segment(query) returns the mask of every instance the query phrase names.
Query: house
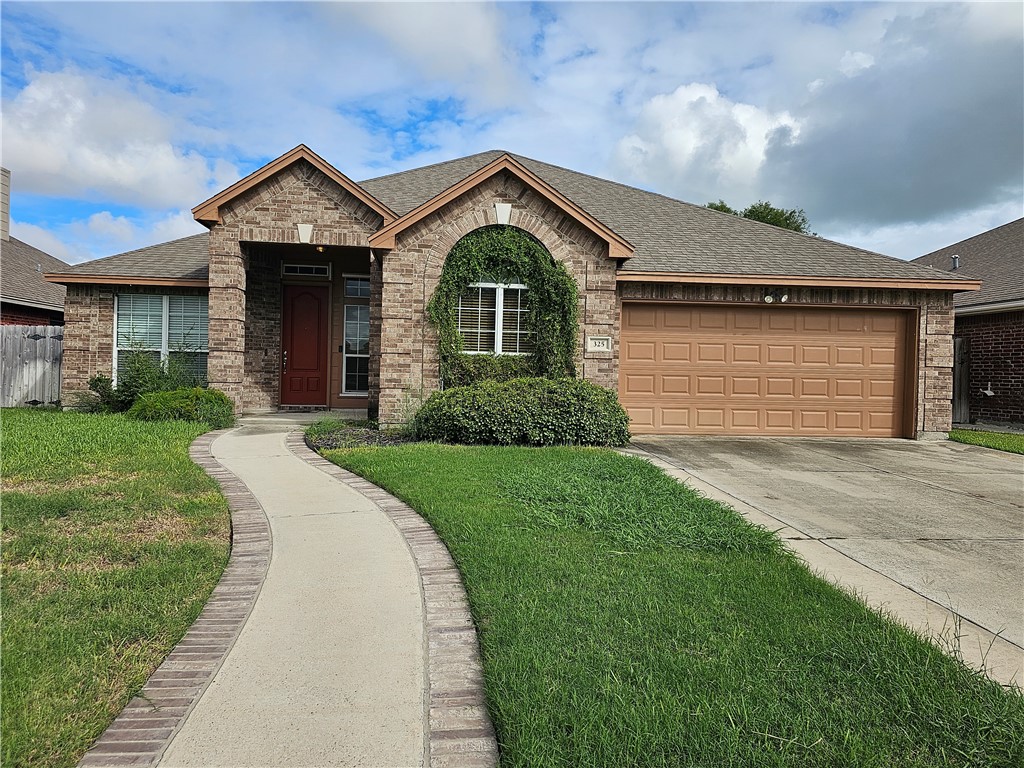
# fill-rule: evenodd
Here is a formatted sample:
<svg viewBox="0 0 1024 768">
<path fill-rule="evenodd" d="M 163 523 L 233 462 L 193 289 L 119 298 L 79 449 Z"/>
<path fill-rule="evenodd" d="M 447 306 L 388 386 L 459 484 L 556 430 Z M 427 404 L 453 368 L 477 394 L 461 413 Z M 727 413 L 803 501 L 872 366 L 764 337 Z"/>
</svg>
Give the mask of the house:
<svg viewBox="0 0 1024 768">
<path fill-rule="evenodd" d="M 954 383 L 954 419 L 958 422 L 986 422 L 1024 424 L 1024 217 L 920 257 L 913 262 L 982 281 L 981 290 L 974 292 L 954 295 L 954 332 L 958 373 Z"/>
<path fill-rule="evenodd" d="M 209 383 L 229 394 L 243 412 L 292 407 L 366 408 L 385 425 L 403 422 L 422 398 L 440 387 L 437 331 L 425 314 L 452 248 L 468 235 L 486 227 L 510 226 L 528 234 L 575 279 L 580 299 L 575 372 L 594 383 L 618 390 L 636 433 L 896 436 L 914 438 L 943 436 L 950 426 L 953 295 L 980 285 L 973 280 L 719 212 L 502 151 L 491 151 L 356 183 L 303 144 L 192 209 L 209 232 L 102 259 L 47 276 L 67 286 L 64 391 L 82 390 L 91 374 L 115 371 L 125 351 L 134 346 L 168 357 L 184 349 L 204 357 Z M 530 296 L 511 277 L 503 283 L 482 279 L 468 289 L 458 319 L 471 350 L 509 353 L 503 331 L 519 323 Z"/>
<path fill-rule="evenodd" d="M 44 273 L 62 272 L 69 268 L 66 263 L 30 245 L 10 236 L 9 230 L 10 216 L 10 171 L 5 168 L 0 170 L 0 282 L 0 324 L 39 325 L 61 325 L 63 321 L 66 289 L 61 285 L 46 281 Z"/>
</svg>

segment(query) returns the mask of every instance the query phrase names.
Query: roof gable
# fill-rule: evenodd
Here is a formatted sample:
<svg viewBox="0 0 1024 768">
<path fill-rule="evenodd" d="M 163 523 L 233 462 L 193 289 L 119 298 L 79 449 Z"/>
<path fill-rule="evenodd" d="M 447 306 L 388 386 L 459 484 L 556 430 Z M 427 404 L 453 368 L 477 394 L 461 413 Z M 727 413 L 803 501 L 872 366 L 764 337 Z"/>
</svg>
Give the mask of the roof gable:
<svg viewBox="0 0 1024 768">
<path fill-rule="evenodd" d="M 438 194 L 423 202 L 395 221 L 388 223 L 370 238 L 371 247 L 394 249 L 397 235 L 488 179 L 503 171 L 507 171 L 529 186 L 608 244 L 610 258 L 621 259 L 631 258 L 634 250 L 632 244 L 612 229 L 586 211 L 545 180 L 506 152 Z"/>
<path fill-rule="evenodd" d="M 967 294 L 958 294 L 953 298 L 956 308 L 1024 301 L 1024 217 L 932 252 L 913 260 L 915 264 L 941 270 L 953 276 L 983 280 L 981 290 Z M 954 273 L 952 266 L 953 255 L 959 256 L 959 266 Z"/>
<path fill-rule="evenodd" d="M 62 287 L 48 282 L 44 279 L 44 273 L 67 269 L 69 265 L 62 261 L 14 237 L 2 241 L 2 279 L 0 279 L 0 297 L 6 302 L 17 303 L 49 309 L 63 310 L 66 290 Z"/>
<path fill-rule="evenodd" d="M 356 198 L 383 217 L 386 226 L 399 217 L 386 205 L 335 168 L 314 152 L 303 144 L 300 145 L 247 176 L 211 198 L 192 209 L 194 218 L 208 227 L 220 222 L 220 209 L 246 192 L 298 161 L 305 160 Z"/>
</svg>

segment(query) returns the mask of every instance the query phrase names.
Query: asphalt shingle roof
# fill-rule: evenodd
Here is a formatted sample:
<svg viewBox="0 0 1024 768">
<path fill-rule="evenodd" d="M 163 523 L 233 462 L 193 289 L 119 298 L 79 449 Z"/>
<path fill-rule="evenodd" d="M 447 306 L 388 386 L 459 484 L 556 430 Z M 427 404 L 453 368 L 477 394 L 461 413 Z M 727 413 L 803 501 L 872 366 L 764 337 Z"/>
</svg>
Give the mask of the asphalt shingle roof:
<svg viewBox="0 0 1024 768">
<path fill-rule="evenodd" d="M 66 263 L 12 236 L 9 240 L 0 242 L 0 294 L 4 301 L 43 306 L 63 311 L 66 291 L 64 286 L 46 282 L 43 278 L 43 273 L 63 271 L 69 268 Z"/>
<path fill-rule="evenodd" d="M 629 241 L 635 248 L 634 256 L 622 268 L 632 272 L 672 272 L 723 274 L 794 275 L 828 277 L 944 280 L 957 277 L 869 251 L 757 222 L 514 154 L 512 156 L 591 215 Z M 402 216 L 502 155 L 504 152 L 495 150 L 361 182 L 361 186 Z"/>
<path fill-rule="evenodd" d="M 80 275 L 87 275 L 127 277 L 150 277 L 174 279 L 209 279 L 209 233 L 200 233 L 191 236 L 83 263 L 70 268 L 52 271 Z"/>
<path fill-rule="evenodd" d="M 969 307 L 1024 299 L 1024 217 L 1001 226 L 917 258 L 914 263 L 952 272 L 952 256 L 958 255 L 960 265 L 954 275 L 982 280 L 982 288 L 978 291 L 954 294 L 954 305 L 958 307 Z"/>
<path fill-rule="evenodd" d="M 636 253 L 622 268 L 630 272 L 798 276 L 833 278 L 880 278 L 914 280 L 958 280 L 960 276 L 819 238 L 800 234 L 517 155 L 511 156 L 592 216 L 633 244 Z M 198 235 L 82 264 L 64 271 L 78 274 L 207 279 L 207 234 Z M 364 181 L 360 186 L 402 216 L 453 186 L 505 153 L 495 150 Z"/>
</svg>

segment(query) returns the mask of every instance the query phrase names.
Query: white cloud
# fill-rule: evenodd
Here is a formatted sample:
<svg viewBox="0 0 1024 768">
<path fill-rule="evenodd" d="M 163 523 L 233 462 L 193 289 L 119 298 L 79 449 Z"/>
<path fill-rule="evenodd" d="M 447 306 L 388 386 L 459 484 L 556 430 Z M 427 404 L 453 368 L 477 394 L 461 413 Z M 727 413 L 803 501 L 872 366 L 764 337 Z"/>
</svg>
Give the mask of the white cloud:
<svg viewBox="0 0 1024 768">
<path fill-rule="evenodd" d="M 858 52 L 846 51 L 840 61 L 839 66 L 839 70 L 845 77 L 852 77 L 856 75 L 860 72 L 873 66 L 875 62 L 874 57 L 867 53 L 859 51 Z"/>
<path fill-rule="evenodd" d="M 68 197 L 96 197 L 139 206 L 163 206 L 202 200 L 210 190 L 224 183 L 224 176 L 237 177 L 237 172 L 220 165 L 212 167 L 199 152 L 184 150 L 175 145 L 175 123 L 121 82 L 66 69 L 58 72 L 31 73 L 29 83 L 5 106 L 3 130 L 4 161 L 18 177 L 19 190 Z"/>
<path fill-rule="evenodd" d="M 92 257 L 87 251 L 71 246 L 51 230 L 34 224 L 22 222 L 12 219 L 10 223 L 10 235 L 46 253 L 70 264 L 80 263 Z"/>
<path fill-rule="evenodd" d="M 108 211 L 100 211 L 82 219 L 74 219 L 46 228 L 28 223 L 12 220 L 11 231 L 13 236 L 71 264 L 75 264 L 203 232 L 205 228 L 196 222 L 188 210 L 178 210 L 159 214 L 139 217 L 117 216 Z"/>
<path fill-rule="evenodd" d="M 722 198 L 735 202 L 748 200 L 755 193 L 757 181 L 770 141 L 789 141 L 799 135 L 799 125 L 787 112 L 771 113 L 752 105 L 734 102 L 720 94 L 713 85 L 693 83 L 678 87 L 673 93 L 655 96 L 642 107 L 634 132 L 621 140 L 616 149 L 616 161 L 621 171 L 642 183 L 650 184 L 661 191 L 699 202 Z"/>
</svg>

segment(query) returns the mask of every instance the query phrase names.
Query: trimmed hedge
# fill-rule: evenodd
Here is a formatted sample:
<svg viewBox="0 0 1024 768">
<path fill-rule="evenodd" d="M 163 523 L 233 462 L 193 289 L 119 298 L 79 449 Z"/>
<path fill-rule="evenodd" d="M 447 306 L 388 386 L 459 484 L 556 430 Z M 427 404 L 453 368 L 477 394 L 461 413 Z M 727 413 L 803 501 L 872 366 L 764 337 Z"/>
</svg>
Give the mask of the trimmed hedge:
<svg viewBox="0 0 1024 768">
<path fill-rule="evenodd" d="M 129 418 L 145 421 L 182 420 L 206 422 L 212 429 L 220 429 L 232 426 L 234 422 L 233 402 L 220 390 L 195 387 L 140 395 L 126 414 Z"/>
<path fill-rule="evenodd" d="M 581 380 L 567 379 L 520 378 L 504 382 L 483 381 L 468 386 L 451 388 L 432 394 L 416 415 L 413 426 L 417 439 L 462 444 L 523 445 L 527 446 L 578 445 L 620 446 L 629 442 L 628 417 L 614 392 Z"/>
</svg>

